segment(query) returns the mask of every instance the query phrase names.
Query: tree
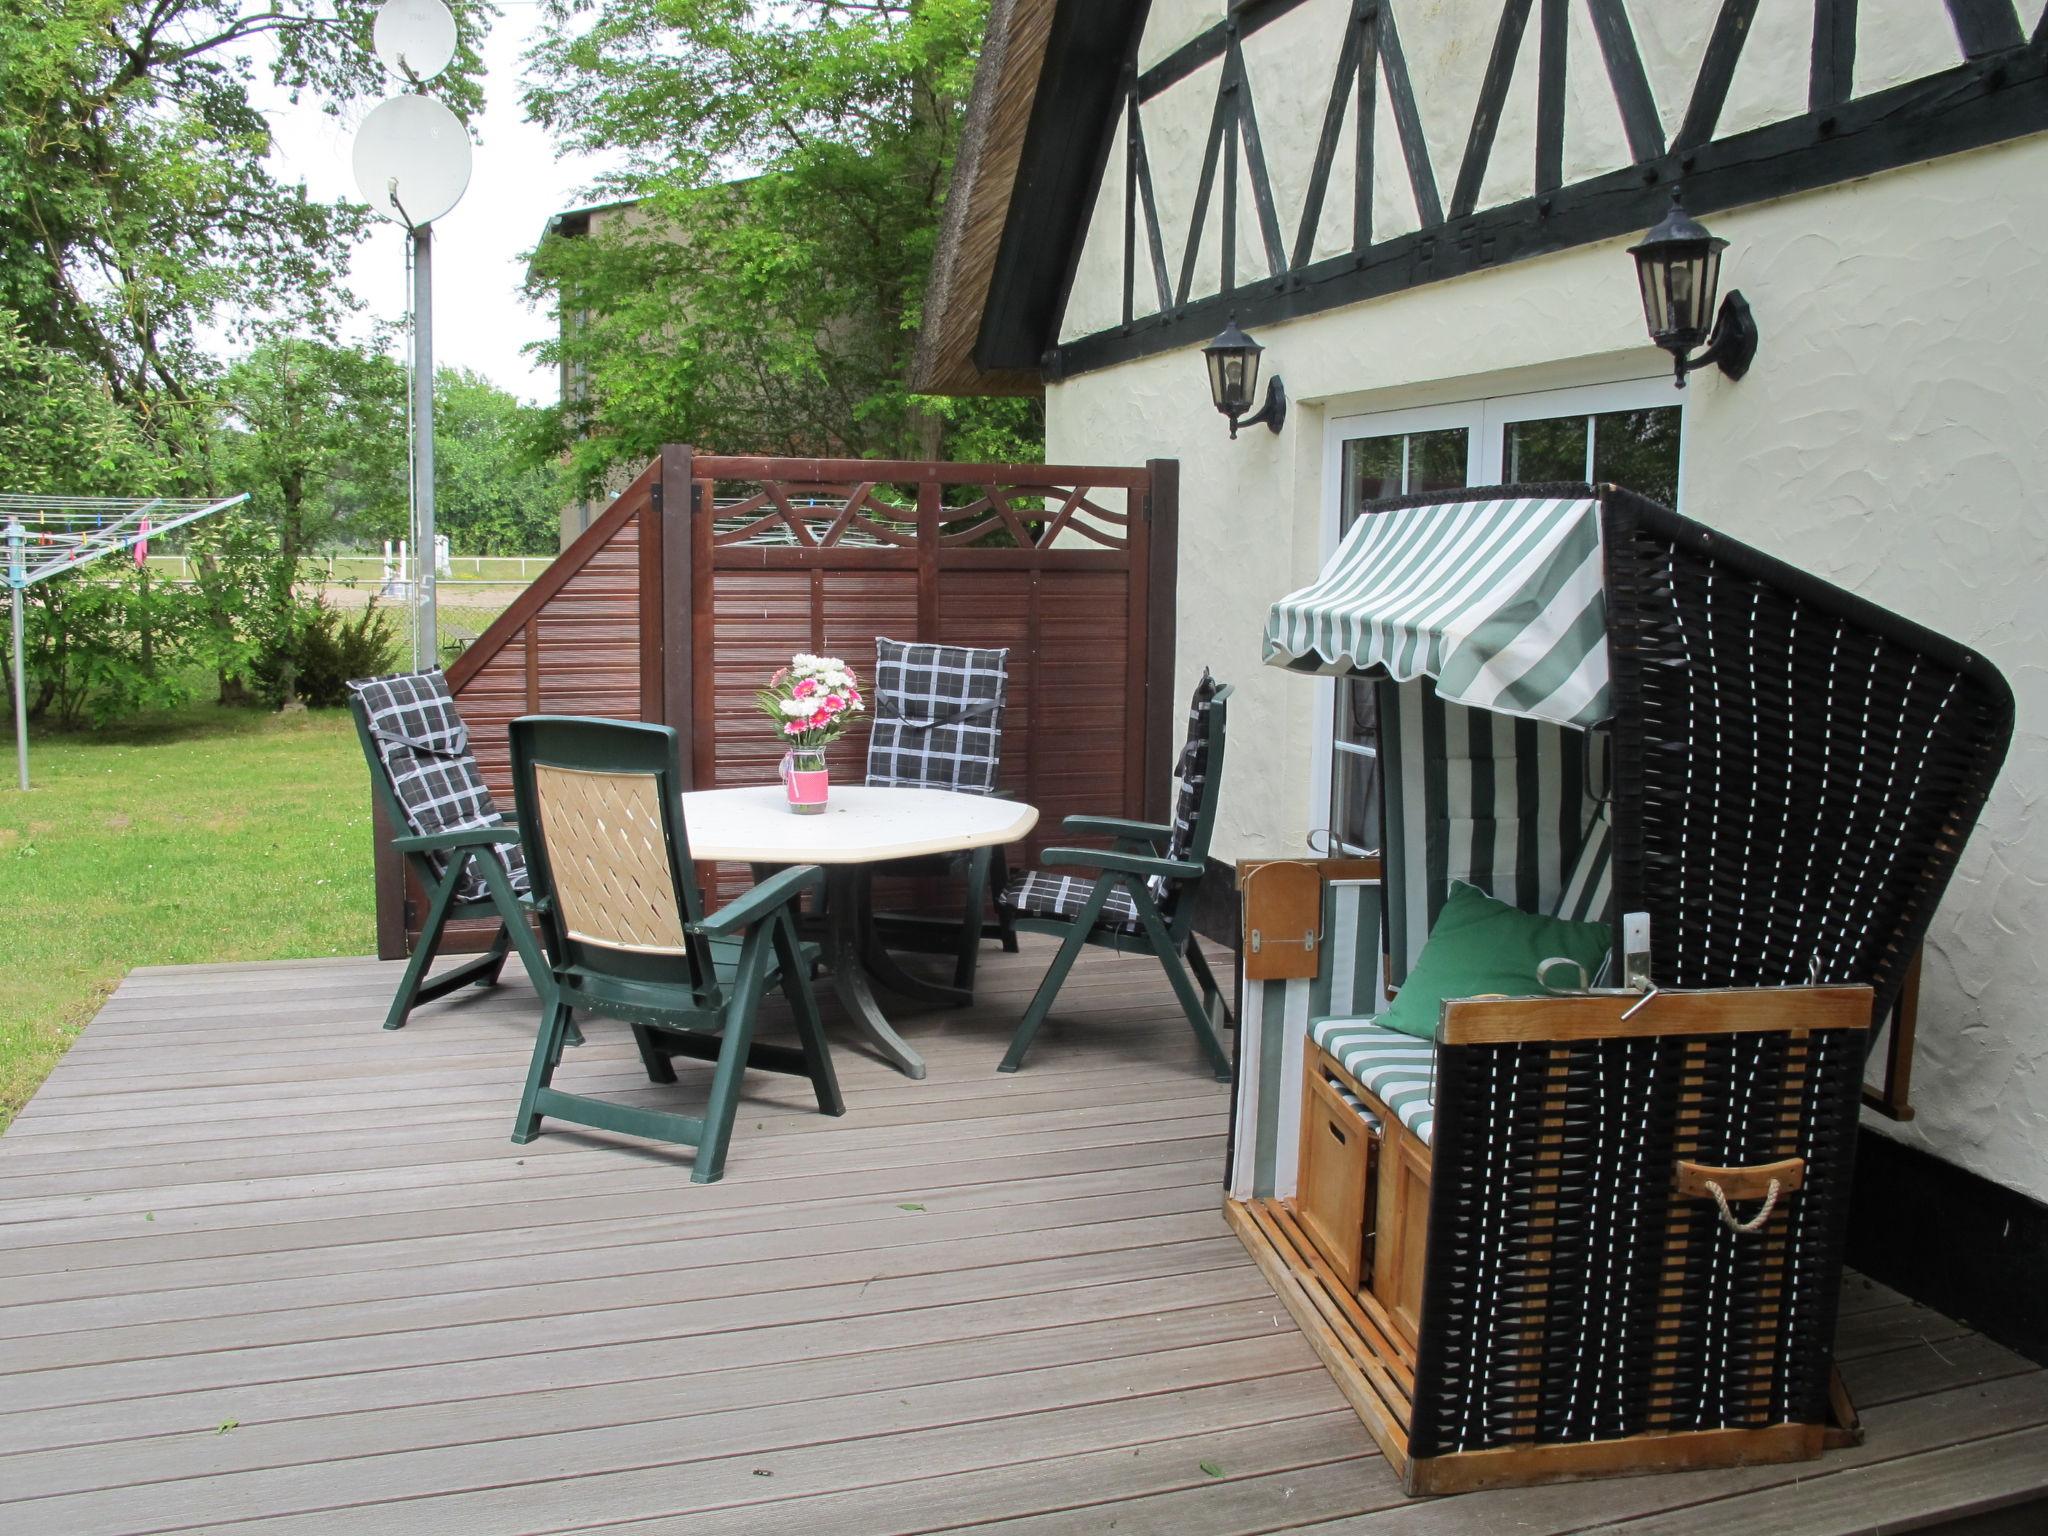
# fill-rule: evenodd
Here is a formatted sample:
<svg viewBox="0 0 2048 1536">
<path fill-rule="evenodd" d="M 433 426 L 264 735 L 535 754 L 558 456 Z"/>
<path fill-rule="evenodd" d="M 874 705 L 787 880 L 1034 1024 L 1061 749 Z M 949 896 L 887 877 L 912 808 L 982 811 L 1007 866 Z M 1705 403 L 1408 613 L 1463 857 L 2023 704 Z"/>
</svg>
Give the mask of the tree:
<svg viewBox="0 0 2048 1536">
<path fill-rule="evenodd" d="M 535 254 L 533 288 L 573 321 L 540 355 L 570 365 L 585 384 L 557 413 L 552 446 L 568 454 L 578 490 L 596 490 L 615 466 L 647 458 L 663 441 L 686 440 L 713 450 L 932 456 L 964 438 L 992 457 L 1036 457 L 1041 426 L 1035 401 L 952 402 L 938 411 L 905 386 L 942 204 L 987 13 L 987 0 L 606 0 L 547 0 L 549 28 L 532 56 L 539 82 L 528 94 L 528 110 L 570 146 L 625 157 L 607 192 L 638 200 L 632 216 L 587 239 L 546 239 Z"/>
<path fill-rule="evenodd" d="M 295 657 L 306 632 L 319 618 L 297 591 L 305 560 L 323 547 L 362 539 L 406 523 L 405 372 L 391 357 L 373 347 L 274 335 L 226 370 L 220 388 L 224 419 L 210 450 L 213 476 L 251 496 L 249 502 L 194 532 L 199 584 L 210 620 L 206 659 L 220 679 L 223 698 L 233 701 L 254 682 L 258 694 L 280 700 L 295 691 Z"/>
<path fill-rule="evenodd" d="M 220 389 L 228 420 L 214 451 L 216 477 L 251 495 L 250 514 L 274 531 L 277 578 L 289 585 L 304 558 L 322 546 L 404 524 L 406 501 L 406 374 L 396 361 L 375 347 L 274 336 L 227 370 Z"/>
<path fill-rule="evenodd" d="M 244 316 L 268 317 L 307 334 L 322 334 L 351 302 L 341 280 L 366 212 L 356 205 L 319 203 L 270 172 L 268 126 L 249 93 L 259 57 L 276 83 L 339 103 L 386 89 L 381 69 L 367 50 L 373 8 L 346 0 L 0 0 L 0 304 L 21 316 L 24 339 L 89 367 L 147 436 L 182 455 L 204 431 L 191 413 L 214 369 L 202 342 L 207 329 Z M 480 102 L 476 48 L 493 12 L 486 0 L 454 0 L 466 40 L 459 58 L 433 89 L 465 114 Z"/>
<path fill-rule="evenodd" d="M 202 572 L 196 600 L 125 569 L 43 594 L 26 615 L 38 626 L 37 685 L 60 718 L 92 718 L 157 701 L 182 684 L 170 662 L 204 661 L 231 698 L 252 678 L 290 693 L 294 667 L 322 622 L 294 592 L 303 555 L 337 534 L 403 519 L 403 441 L 393 407 L 398 370 L 384 357 L 333 343 L 337 320 L 355 305 L 344 284 L 349 252 L 368 214 L 355 204 L 317 202 L 270 171 L 268 126 L 251 93 L 259 72 L 294 93 L 312 91 L 332 107 L 389 89 L 368 45 L 374 8 L 357 0 L 0 0 L 0 436 L 9 488 L 65 493 L 257 493 L 249 509 L 194 528 Z M 465 116 L 481 103 L 479 46 L 495 10 L 488 0 L 454 0 L 464 46 L 432 90 Z M 223 333 L 256 343 L 249 357 L 225 373 L 207 343 Z M 374 650 L 374 636 L 325 623 L 324 652 Z"/>
<path fill-rule="evenodd" d="M 487 555 L 552 554 L 559 546 L 560 510 L 565 498 L 553 467 L 536 462 L 529 448 L 527 411 L 514 396 L 467 369 L 443 368 L 436 375 L 435 432 L 436 523 L 455 553 Z"/>
</svg>

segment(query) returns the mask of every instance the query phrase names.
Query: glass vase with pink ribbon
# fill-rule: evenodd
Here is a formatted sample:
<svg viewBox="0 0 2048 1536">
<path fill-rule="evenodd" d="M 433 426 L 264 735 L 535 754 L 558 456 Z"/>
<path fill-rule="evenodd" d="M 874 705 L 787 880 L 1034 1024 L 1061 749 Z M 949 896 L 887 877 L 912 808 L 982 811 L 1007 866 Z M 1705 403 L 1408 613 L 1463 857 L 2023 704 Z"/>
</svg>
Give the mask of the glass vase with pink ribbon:
<svg viewBox="0 0 2048 1536">
<path fill-rule="evenodd" d="M 792 813 L 821 814 L 826 808 L 830 784 L 824 749 L 866 711 L 855 673 L 840 658 L 802 653 L 772 676 L 767 687 L 756 694 L 760 709 L 776 726 L 787 748 L 779 769 Z"/>
</svg>

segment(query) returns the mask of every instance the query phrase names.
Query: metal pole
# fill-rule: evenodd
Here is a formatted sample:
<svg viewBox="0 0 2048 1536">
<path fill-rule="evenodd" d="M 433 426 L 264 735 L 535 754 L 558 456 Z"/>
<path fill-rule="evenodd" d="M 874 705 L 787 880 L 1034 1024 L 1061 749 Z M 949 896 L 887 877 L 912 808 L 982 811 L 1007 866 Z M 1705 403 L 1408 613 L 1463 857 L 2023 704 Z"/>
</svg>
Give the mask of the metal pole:
<svg viewBox="0 0 2048 1536">
<path fill-rule="evenodd" d="M 13 699 L 18 766 L 19 788 L 25 793 L 29 788 L 27 724 L 25 693 L 25 645 L 24 641 L 25 567 L 23 552 L 25 533 L 18 521 L 10 521 L 7 529 L 9 586 L 11 594 L 12 629 Z"/>
<path fill-rule="evenodd" d="M 416 579 L 414 590 L 416 663 L 423 668 L 437 665 L 439 656 L 436 603 L 434 472 L 431 227 L 412 230 L 414 257 L 414 409 L 413 413 L 415 489 L 414 557 Z"/>
</svg>

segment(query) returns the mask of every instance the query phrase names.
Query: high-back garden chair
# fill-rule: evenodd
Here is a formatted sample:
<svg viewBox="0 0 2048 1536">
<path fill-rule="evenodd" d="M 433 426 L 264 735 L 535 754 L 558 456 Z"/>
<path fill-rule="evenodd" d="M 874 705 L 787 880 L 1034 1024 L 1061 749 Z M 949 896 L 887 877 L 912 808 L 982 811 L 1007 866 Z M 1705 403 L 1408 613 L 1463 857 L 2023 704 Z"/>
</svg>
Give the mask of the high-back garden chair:
<svg viewBox="0 0 2048 1536">
<path fill-rule="evenodd" d="M 1008 649 L 902 642 L 877 636 L 866 774 L 868 786 L 930 788 L 980 795 L 997 795 L 1006 697 Z M 990 934 L 984 915 L 988 891 L 1004 888 L 1008 871 L 1002 848 L 981 848 L 958 854 L 879 865 L 875 873 L 913 876 L 960 875 L 966 884 L 963 918 L 957 927 L 882 914 L 876 922 L 889 947 L 950 953 L 955 957 L 954 988 L 971 993 L 981 944 Z M 1009 911 L 997 905 L 993 932 L 1009 953 L 1017 948 Z"/>
<path fill-rule="evenodd" d="M 519 829 L 498 810 L 471 753 L 468 732 L 439 669 L 350 681 L 349 705 L 370 771 L 374 798 L 394 831 L 393 845 L 427 897 L 420 933 L 383 1027 L 403 1028 L 413 1008 L 471 985 L 489 986 L 497 981 L 509 952 L 516 949 L 536 987 L 546 994 L 552 973 L 531 925 L 532 903 Z M 493 919 L 500 924 L 488 950 L 480 957 L 428 979 L 450 921 Z"/>
<path fill-rule="evenodd" d="M 1312 946 L 1247 945 L 1229 1215 L 1413 1492 L 1431 1493 L 1631 1471 L 1802 1459 L 1855 1433 L 1833 1353 L 1865 1058 L 1986 798 L 2013 730 L 2012 692 L 1980 655 L 1613 485 L 1484 487 L 1369 506 L 1315 583 L 1274 603 L 1265 635 L 1268 664 L 1376 683 L 1385 861 L 1274 861 L 1244 877 L 1247 934 L 1288 931 L 1269 911 L 1321 913 Z M 1454 955 L 1473 912 L 1498 933 L 1541 935 L 1513 988 L 1459 983 Z M 1428 1000 L 1421 1018 L 1388 985 Z"/>
<path fill-rule="evenodd" d="M 1115 838 L 1111 850 L 1069 847 L 1047 849 L 1042 864 L 1095 872 L 1094 877 L 1027 870 L 1006 886 L 998 899 L 1020 930 L 1061 936 L 1061 945 L 1016 1032 L 999 1070 L 1017 1071 L 1083 946 L 1093 945 L 1158 958 L 1208 1062 L 1220 1080 L 1230 1079 L 1230 1062 L 1217 1035 L 1212 1011 L 1228 1020 L 1228 1007 L 1192 930 L 1198 889 L 1204 876 L 1224 763 L 1229 685 L 1218 685 L 1205 670 L 1192 699 L 1185 743 L 1175 770 L 1178 782 L 1173 823 L 1158 824 L 1098 816 L 1070 816 L 1063 825 L 1070 831 Z"/>
<path fill-rule="evenodd" d="M 697 1148 L 693 1182 L 721 1178 L 745 1068 L 808 1077 L 822 1113 L 840 1115 L 844 1107 L 809 981 L 815 952 L 798 938 L 794 915 L 804 895 L 823 885 L 817 866 L 784 868 L 714 914 L 704 915 L 681 812 L 681 775 L 676 732 L 660 725 L 532 715 L 511 723 L 511 746 L 520 825 L 551 938 L 554 987 L 546 1003 L 512 1140 L 528 1143 L 548 1117 Z M 716 1062 L 706 1109 L 701 1117 L 617 1103 L 552 1087 L 571 1008 L 628 1022 L 651 1081 L 675 1082 L 672 1058 L 682 1056 Z M 793 1048 L 753 1040 L 758 1008 L 770 988 L 780 988 L 793 1010 L 800 1046 Z"/>
</svg>

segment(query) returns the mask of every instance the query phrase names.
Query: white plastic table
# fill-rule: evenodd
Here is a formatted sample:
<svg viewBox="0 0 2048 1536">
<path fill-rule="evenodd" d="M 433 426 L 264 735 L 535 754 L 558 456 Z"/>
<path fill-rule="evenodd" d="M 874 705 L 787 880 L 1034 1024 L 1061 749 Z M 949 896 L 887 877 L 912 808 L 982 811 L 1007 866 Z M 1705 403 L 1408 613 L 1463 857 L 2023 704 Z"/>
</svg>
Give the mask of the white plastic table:
<svg viewBox="0 0 2048 1536">
<path fill-rule="evenodd" d="M 914 1079 L 927 1075 L 923 1059 L 902 1040 L 878 1006 L 869 979 L 913 999 L 955 1004 L 967 1001 L 965 994 L 909 976 L 886 952 L 873 935 L 868 891 L 874 863 L 1010 844 L 1028 835 L 1038 820 L 1037 808 L 1011 800 L 935 789 L 834 786 L 824 813 L 804 816 L 789 811 L 784 790 L 779 784 L 692 792 L 682 795 L 685 824 L 693 859 L 761 865 L 818 864 L 826 871 L 824 959 L 841 1003 L 888 1060 Z"/>
</svg>

